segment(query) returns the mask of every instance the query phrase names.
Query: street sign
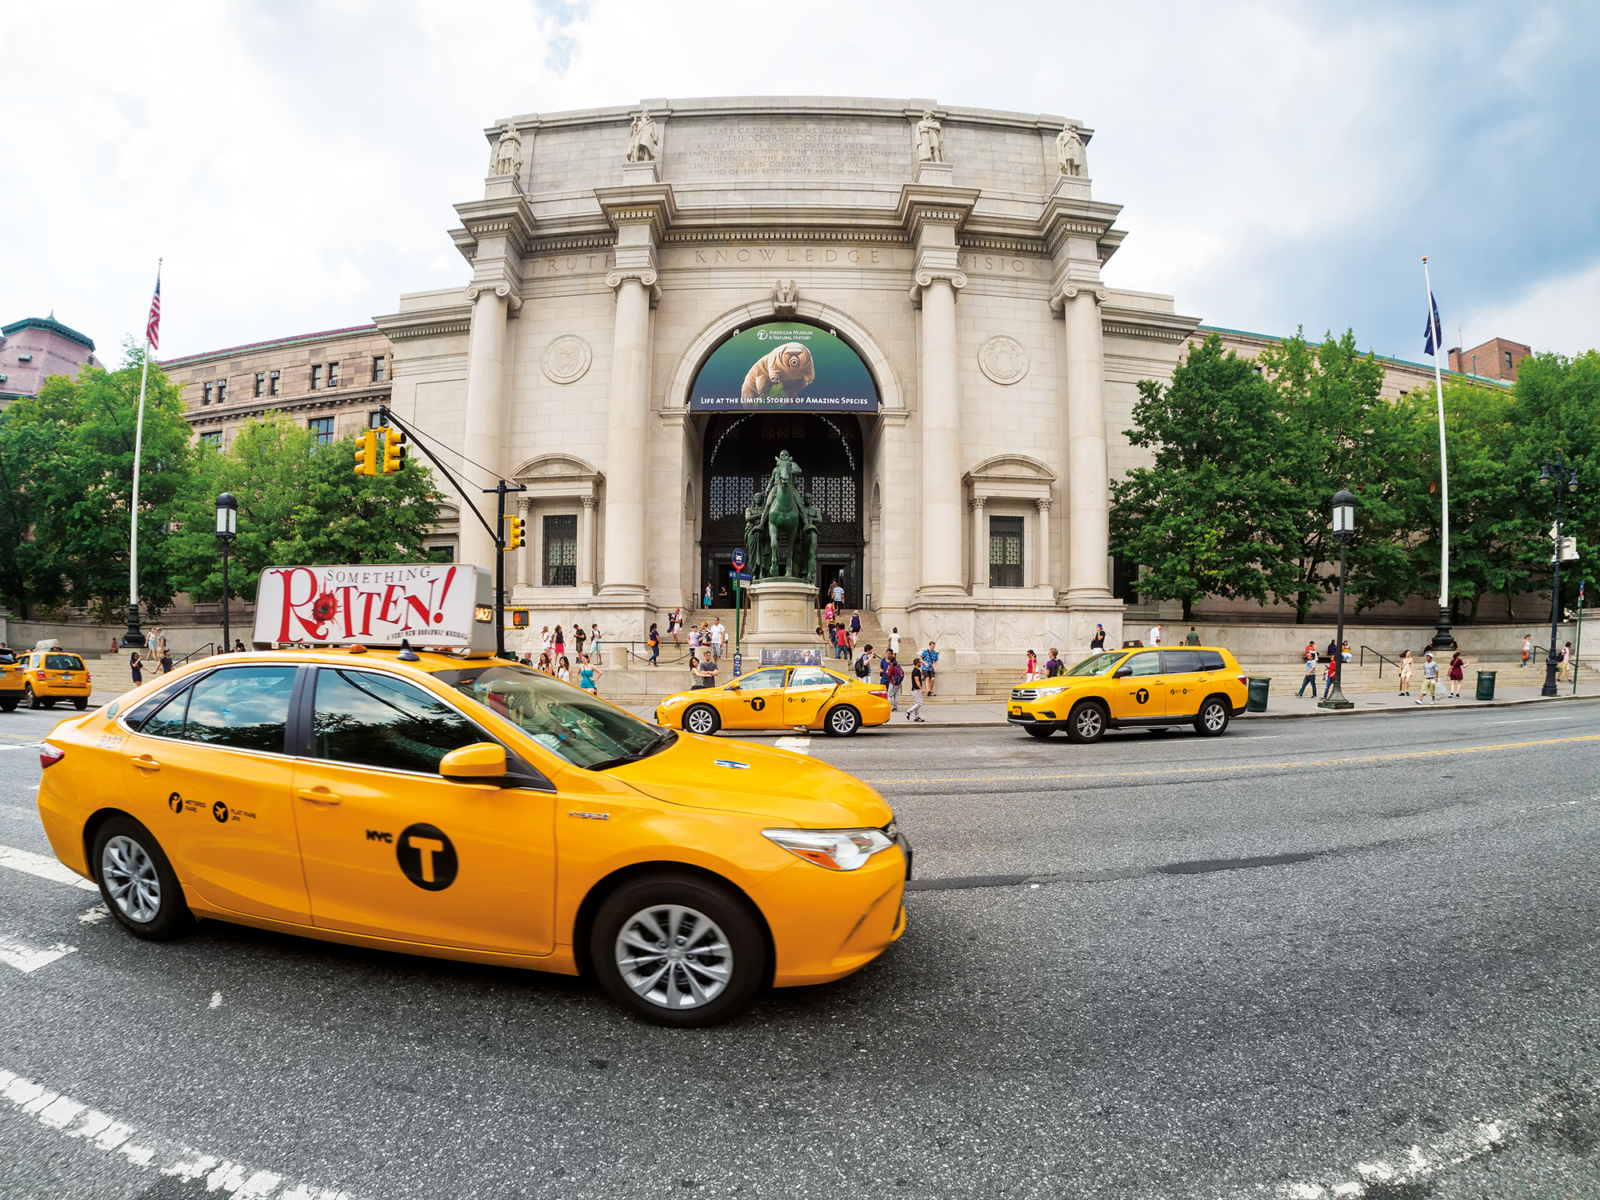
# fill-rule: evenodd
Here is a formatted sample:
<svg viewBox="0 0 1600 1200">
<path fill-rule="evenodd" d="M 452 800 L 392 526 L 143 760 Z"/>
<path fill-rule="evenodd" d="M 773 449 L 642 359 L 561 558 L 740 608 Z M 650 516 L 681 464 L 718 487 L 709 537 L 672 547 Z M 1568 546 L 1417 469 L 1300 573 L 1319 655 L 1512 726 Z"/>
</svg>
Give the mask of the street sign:
<svg viewBox="0 0 1600 1200">
<path fill-rule="evenodd" d="M 736 548 L 732 554 L 732 563 L 735 571 L 742 572 L 746 562 L 746 558 L 745 551 L 741 548 Z"/>
<path fill-rule="evenodd" d="M 743 585 L 749 585 L 752 581 L 753 576 L 749 573 L 742 573 L 738 571 L 729 571 L 729 578 L 736 583 Z"/>
<path fill-rule="evenodd" d="M 736 651 L 733 657 L 733 676 L 736 677 L 740 676 L 742 672 L 742 655 Z"/>
</svg>

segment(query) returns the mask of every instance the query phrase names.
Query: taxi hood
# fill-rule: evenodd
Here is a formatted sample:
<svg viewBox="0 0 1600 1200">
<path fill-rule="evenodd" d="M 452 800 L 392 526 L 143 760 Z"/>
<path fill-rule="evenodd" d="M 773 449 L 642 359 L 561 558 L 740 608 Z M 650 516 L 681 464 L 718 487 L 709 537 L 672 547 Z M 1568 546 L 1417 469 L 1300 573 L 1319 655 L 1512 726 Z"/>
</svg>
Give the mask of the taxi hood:
<svg viewBox="0 0 1600 1200">
<path fill-rule="evenodd" d="M 891 808 L 875 790 L 850 774 L 809 757 L 748 742 L 684 733 L 668 748 L 644 760 L 611 769 L 606 773 L 657 799 L 688 807 L 745 813 L 795 827 L 818 828 L 882 828 L 894 817 Z"/>
</svg>

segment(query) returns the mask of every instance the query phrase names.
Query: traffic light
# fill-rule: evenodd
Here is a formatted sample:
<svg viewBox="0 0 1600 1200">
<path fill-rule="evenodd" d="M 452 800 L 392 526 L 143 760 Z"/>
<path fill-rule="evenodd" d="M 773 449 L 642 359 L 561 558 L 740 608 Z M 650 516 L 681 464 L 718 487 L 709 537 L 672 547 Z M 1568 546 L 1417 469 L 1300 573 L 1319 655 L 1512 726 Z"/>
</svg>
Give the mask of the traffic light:
<svg viewBox="0 0 1600 1200">
<path fill-rule="evenodd" d="M 507 514 L 505 519 L 508 523 L 506 549 L 511 550 L 521 548 L 525 543 L 525 522 L 523 518 Z"/>
<path fill-rule="evenodd" d="M 401 471 L 407 456 L 405 433 L 390 426 L 385 432 L 385 443 L 382 470 L 385 475 Z"/>
<path fill-rule="evenodd" d="M 354 457 L 354 474 L 371 476 L 378 474 L 377 443 L 377 431 L 369 430 L 360 438 Z"/>
</svg>

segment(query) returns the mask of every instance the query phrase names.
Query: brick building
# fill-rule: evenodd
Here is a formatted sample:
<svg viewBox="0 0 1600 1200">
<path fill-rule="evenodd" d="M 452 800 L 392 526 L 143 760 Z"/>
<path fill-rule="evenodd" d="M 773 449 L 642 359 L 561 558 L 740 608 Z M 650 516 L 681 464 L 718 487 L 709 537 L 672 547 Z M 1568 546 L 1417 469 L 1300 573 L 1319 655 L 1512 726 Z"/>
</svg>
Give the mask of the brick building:
<svg viewBox="0 0 1600 1200">
<path fill-rule="evenodd" d="M 1533 353 L 1530 346 L 1497 337 L 1469 349 L 1451 348 L 1448 352 L 1450 369 L 1459 373 L 1511 383 L 1516 382 L 1518 363 Z"/>
<path fill-rule="evenodd" d="M 0 327 L 0 410 L 20 397 L 37 395 L 46 376 L 59 374 L 74 377 L 84 365 L 103 366 L 94 356 L 94 342 L 87 336 L 56 321 L 53 314 L 47 318 L 28 318 Z"/>
</svg>

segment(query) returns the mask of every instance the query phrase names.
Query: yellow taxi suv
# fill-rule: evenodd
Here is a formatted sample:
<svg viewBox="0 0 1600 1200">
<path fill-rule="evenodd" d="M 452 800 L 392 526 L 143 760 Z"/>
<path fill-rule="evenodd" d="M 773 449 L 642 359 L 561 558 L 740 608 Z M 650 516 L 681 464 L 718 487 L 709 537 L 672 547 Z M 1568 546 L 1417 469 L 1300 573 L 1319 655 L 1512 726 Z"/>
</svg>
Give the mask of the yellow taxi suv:
<svg viewBox="0 0 1600 1200">
<path fill-rule="evenodd" d="M 1204 736 L 1224 734 L 1232 717 L 1243 711 L 1248 697 L 1248 681 L 1234 657 L 1225 648 L 1185 647 L 1170 649 L 1143 648 L 1105 652 L 1089 656 L 1061 675 L 1013 689 L 1008 705 L 1007 722 L 1023 727 L 1033 737 L 1044 738 L 1063 728 L 1072 742 L 1098 742 L 1108 729 L 1138 727 L 1157 729 L 1188 725 Z"/>
<path fill-rule="evenodd" d="M 90 675 L 80 655 L 56 650 L 35 650 L 23 658 L 22 668 L 23 686 L 21 699 L 30 709 L 53 708 L 58 700 L 70 700 L 76 709 L 83 710 L 87 708 L 91 687 Z"/>
<path fill-rule="evenodd" d="M 863 727 L 886 724 L 891 714 L 886 688 L 816 666 L 780 667 L 764 667 L 720 686 L 693 690 L 666 698 L 656 707 L 656 724 L 710 737 L 722 729 L 744 731 L 805 728 L 839 736 L 853 735 Z"/>
<path fill-rule="evenodd" d="M 7 648 L 0 647 L 0 712 L 13 712 L 26 696 L 26 682 L 24 669 L 14 652 Z"/>
<path fill-rule="evenodd" d="M 866 783 L 811 758 L 748 744 L 732 745 L 658 726 L 539 672 L 490 657 L 397 648 L 279 649 L 210 658 L 147 684 L 99 712 L 61 722 L 43 743 L 39 812 L 55 854 L 71 869 L 98 882 L 112 915 L 135 937 L 157 941 L 178 936 L 201 917 L 355 945 L 567 974 L 591 974 L 624 1009 L 664 1026 L 700 1026 L 728 1017 L 764 988 L 824 983 L 858 971 L 903 934 L 911 851 L 887 802 Z"/>
</svg>

